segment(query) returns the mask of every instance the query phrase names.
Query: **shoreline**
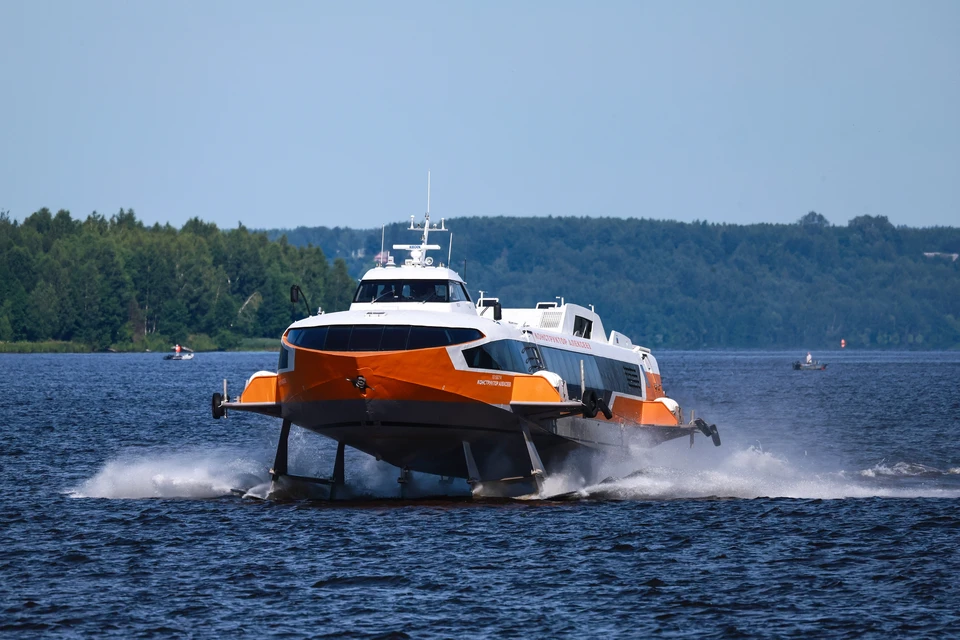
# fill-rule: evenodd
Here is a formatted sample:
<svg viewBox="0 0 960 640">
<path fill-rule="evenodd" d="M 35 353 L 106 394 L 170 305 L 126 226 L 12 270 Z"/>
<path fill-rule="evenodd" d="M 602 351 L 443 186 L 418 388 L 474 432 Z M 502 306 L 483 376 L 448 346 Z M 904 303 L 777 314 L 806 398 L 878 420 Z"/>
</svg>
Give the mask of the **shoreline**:
<svg viewBox="0 0 960 640">
<path fill-rule="evenodd" d="M 946 349 L 893 348 L 870 347 L 857 349 L 823 348 L 811 349 L 807 347 L 768 347 L 764 348 L 731 346 L 731 347 L 713 347 L 697 349 L 683 348 L 657 348 L 656 353 L 706 353 L 743 352 L 753 353 L 788 352 L 801 352 L 814 351 L 819 354 L 828 354 L 832 356 L 855 353 L 953 353 L 960 352 L 960 346 Z M 139 349 L 116 346 L 105 349 L 94 350 L 87 345 L 74 342 L 45 341 L 41 342 L 0 342 L 0 356 L 7 354 L 97 354 L 113 353 L 120 354 L 138 353 L 167 354 L 171 350 Z M 225 349 L 192 349 L 196 353 L 259 352 L 280 352 L 279 339 L 253 338 L 242 340 L 237 346 Z"/>
<path fill-rule="evenodd" d="M 163 350 L 139 348 L 133 348 L 117 345 L 102 349 L 95 350 L 88 345 L 76 342 L 54 341 L 44 341 L 40 342 L 0 342 L 0 355 L 7 354 L 98 354 L 113 353 L 117 354 L 138 353 L 165 354 L 172 350 Z M 279 338 L 275 339 L 256 338 L 241 341 L 237 346 L 226 349 L 192 349 L 195 353 L 240 352 L 260 351 L 265 352 L 279 352 Z"/>
</svg>

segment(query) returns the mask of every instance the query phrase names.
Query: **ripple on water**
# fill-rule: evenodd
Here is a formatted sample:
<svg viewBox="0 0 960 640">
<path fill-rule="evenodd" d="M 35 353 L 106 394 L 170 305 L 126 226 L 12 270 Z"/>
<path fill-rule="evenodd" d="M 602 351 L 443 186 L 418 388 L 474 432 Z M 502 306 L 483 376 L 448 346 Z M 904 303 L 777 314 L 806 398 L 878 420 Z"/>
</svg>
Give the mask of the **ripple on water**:
<svg viewBox="0 0 960 640">
<path fill-rule="evenodd" d="M 415 505 L 397 500 L 396 470 L 355 456 L 348 460 L 348 482 L 373 501 L 339 504 L 241 499 L 231 489 L 250 490 L 267 480 L 278 430 L 272 420 L 240 414 L 214 424 L 201 413 L 224 374 L 236 385 L 251 371 L 273 367 L 275 354 L 204 354 L 185 368 L 158 370 L 151 355 L 5 359 L 20 375 L 7 379 L 8 397 L 32 398 L 29 390 L 54 384 L 52 399 L 22 407 L 0 404 L 4 491 L 0 495 L 0 572 L 17 579 L 0 581 L 0 630 L 22 635 L 381 637 L 523 636 L 852 637 L 951 636 L 958 622 L 960 455 L 954 405 L 960 356 L 867 356 L 818 378 L 796 378 L 781 354 L 673 353 L 660 356 L 665 379 L 681 402 L 720 425 L 725 445 L 719 449 L 682 442 L 638 454 L 628 465 L 611 465 L 607 481 L 584 487 L 565 477 L 551 478 L 558 499 L 539 503 L 471 502 L 453 498 Z M 306 474 L 330 472 L 333 451 L 321 439 L 300 435 L 290 462 Z M 924 399 L 922 421 L 885 389 Z M 101 393 L 104 387 L 137 403 L 118 403 Z"/>
</svg>

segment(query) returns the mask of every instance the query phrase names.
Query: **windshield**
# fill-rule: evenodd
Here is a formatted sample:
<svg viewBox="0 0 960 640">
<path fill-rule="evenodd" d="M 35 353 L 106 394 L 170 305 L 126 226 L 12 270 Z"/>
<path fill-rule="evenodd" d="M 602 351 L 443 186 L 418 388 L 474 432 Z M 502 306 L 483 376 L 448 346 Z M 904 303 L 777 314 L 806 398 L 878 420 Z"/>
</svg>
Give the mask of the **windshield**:
<svg viewBox="0 0 960 640">
<path fill-rule="evenodd" d="M 407 302 L 449 302 L 470 301 L 469 296 L 461 283 L 455 281 L 439 280 L 421 280 L 367 280 L 360 283 L 354 299 L 355 303 L 371 303 L 384 302 L 388 303 Z"/>
</svg>

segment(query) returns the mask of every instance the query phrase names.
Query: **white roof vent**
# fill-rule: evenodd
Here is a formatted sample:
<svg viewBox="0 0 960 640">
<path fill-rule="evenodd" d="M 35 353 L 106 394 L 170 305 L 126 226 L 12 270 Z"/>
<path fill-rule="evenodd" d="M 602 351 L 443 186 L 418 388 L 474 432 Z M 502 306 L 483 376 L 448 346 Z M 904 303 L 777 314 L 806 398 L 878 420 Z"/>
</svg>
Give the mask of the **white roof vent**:
<svg viewBox="0 0 960 640">
<path fill-rule="evenodd" d="M 555 329 L 560 327 L 563 313 L 560 311 L 543 311 L 541 315 L 540 326 L 541 328 L 550 329 Z"/>
</svg>

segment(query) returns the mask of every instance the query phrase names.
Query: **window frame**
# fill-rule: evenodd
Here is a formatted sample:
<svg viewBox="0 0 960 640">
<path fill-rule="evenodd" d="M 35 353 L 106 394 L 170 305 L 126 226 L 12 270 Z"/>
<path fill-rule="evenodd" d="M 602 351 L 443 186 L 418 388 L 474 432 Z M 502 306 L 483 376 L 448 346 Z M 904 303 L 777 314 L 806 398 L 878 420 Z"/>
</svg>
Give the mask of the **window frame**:
<svg viewBox="0 0 960 640">
<path fill-rule="evenodd" d="M 584 360 L 584 381 L 587 389 L 592 389 L 600 393 L 613 392 L 640 398 L 644 397 L 643 377 L 638 365 L 629 362 L 592 354 L 586 354 L 550 346 L 540 345 L 543 362 L 547 370 L 555 373 L 565 380 L 571 394 L 578 396 L 581 392 L 579 361 Z M 627 368 L 638 373 L 640 377 L 640 387 L 632 385 L 626 372 Z"/>
<path fill-rule="evenodd" d="M 322 352 L 389 352 L 406 351 L 462 345 L 484 339 L 486 336 L 478 329 L 467 327 L 444 327 L 416 325 L 349 324 L 351 325 L 328 325 L 289 329 L 285 335 L 285 341 L 292 347 Z M 379 328 L 379 340 L 376 348 L 365 348 L 373 343 L 367 343 L 364 348 L 355 348 L 359 343 L 354 341 L 354 336 L 374 327 Z M 336 335 L 337 348 L 330 348 L 330 335 Z M 385 338 L 390 335 L 390 348 L 384 349 Z M 416 333 L 417 346 L 410 347 Z M 402 347 L 399 339 L 402 335 Z M 317 338 L 322 335 L 323 341 Z"/>
<path fill-rule="evenodd" d="M 473 302 L 464 284 L 460 281 L 449 279 L 441 279 L 396 278 L 398 279 L 375 279 L 360 281 L 351 302 L 359 304 L 378 304 L 382 303 L 393 304 Z M 422 294 L 416 297 L 411 294 L 416 285 L 432 285 L 435 291 L 431 294 Z M 392 290 L 395 294 L 399 292 L 398 296 L 381 299 L 386 293 L 387 285 L 392 285 Z M 463 297 L 463 300 L 455 300 L 451 292 L 457 288 Z M 441 295 L 437 295 L 438 287 L 443 287 L 445 292 Z M 372 287 L 383 287 L 369 293 Z M 364 299 L 360 299 L 361 293 L 365 294 Z"/>
</svg>

